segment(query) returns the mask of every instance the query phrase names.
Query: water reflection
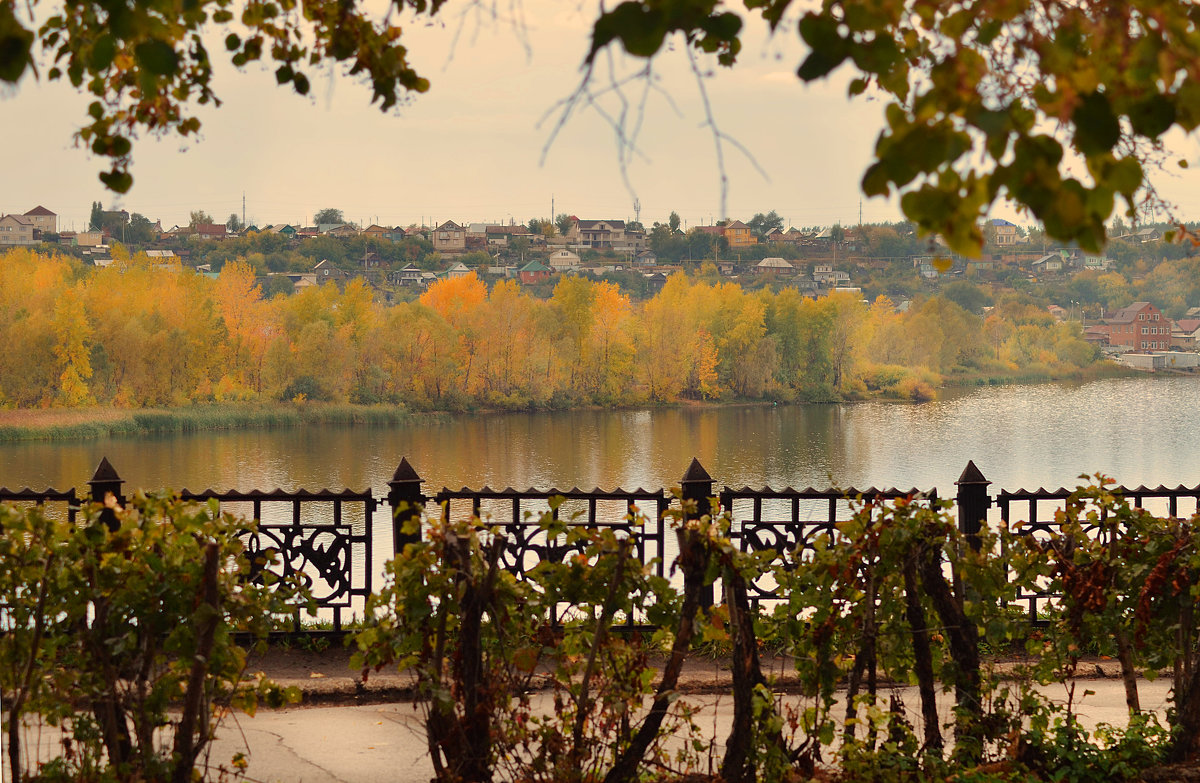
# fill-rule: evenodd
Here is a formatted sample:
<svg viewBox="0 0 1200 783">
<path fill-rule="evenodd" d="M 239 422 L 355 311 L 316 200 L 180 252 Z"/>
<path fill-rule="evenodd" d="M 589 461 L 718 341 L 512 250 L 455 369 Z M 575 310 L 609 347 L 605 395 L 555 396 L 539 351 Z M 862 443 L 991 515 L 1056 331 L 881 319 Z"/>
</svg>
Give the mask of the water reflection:
<svg viewBox="0 0 1200 783">
<path fill-rule="evenodd" d="M 970 458 L 997 487 L 1073 485 L 1080 473 L 1104 472 L 1127 484 L 1196 484 L 1200 447 L 1193 434 L 1200 429 L 1195 378 L 1133 378 L 1077 385 L 1017 386 L 974 390 L 922 405 L 883 402 L 809 406 L 756 406 L 638 411 L 578 411 L 542 414 L 465 415 L 395 427 L 309 427 L 258 432 L 222 432 L 69 443 L 0 444 L 0 483 L 10 487 L 83 486 L 102 456 L 107 456 L 130 487 L 247 489 L 347 488 L 382 493 L 401 457 L 407 457 L 424 479 L 426 491 L 466 486 L 652 489 L 676 484 L 693 456 L 699 459 L 721 486 L 938 486 L 945 495 Z"/>
</svg>

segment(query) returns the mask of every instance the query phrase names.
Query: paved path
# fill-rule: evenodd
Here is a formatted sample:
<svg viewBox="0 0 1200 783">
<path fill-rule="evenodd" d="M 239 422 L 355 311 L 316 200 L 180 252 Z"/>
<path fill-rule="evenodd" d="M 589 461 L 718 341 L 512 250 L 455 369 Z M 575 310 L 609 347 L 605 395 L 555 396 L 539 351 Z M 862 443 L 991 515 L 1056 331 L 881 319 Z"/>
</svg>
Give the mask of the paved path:
<svg viewBox="0 0 1200 783">
<path fill-rule="evenodd" d="M 426 783 L 434 774 L 425 747 L 419 714 L 411 704 L 385 704 L 345 707 L 304 708 L 261 712 L 254 718 L 241 717 L 237 726 L 227 725 L 212 757 L 228 759 L 234 751 L 248 749 L 250 778 L 257 780 L 303 783 Z M 1123 725 L 1127 717 L 1121 680 L 1077 680 L 1075 698 L 1081 722 L 1090 731 L 1099 723 Z M 710 736 L 722 738 L 727 734 L 733 705 L 729 697 L 696 695 L 687 697 L 690 703 L 703 706 L 695 722 Z M 1139 682 L 1143 708 L 1164 716 L 1169 683 L 1165 680 Z M 1060 702 L 1068 698 L 1064 687 L 1045 688 L 1045 695 Z M 910 709 L 917 703 L 916 693 L 905 688 L 904 698 Z M 716 755 L 718 763 L 724 748 L 718 747 Z"/>
<path fill-rule="evenodd" d="M 210 755 L 210 765 L 228 765 L 235 753 L 245 753 L 249 765 L 246 773 L 252 781 L 295 783 L 426 783 L 433 775 L 421 724 L 421 712 L 409 702 L 395 702 L 348 706 L 322 706 L 260 711 L 255 717 L 233 715 L 223 724 Z M 1076 680 L 1075 703 L 1082 725 L 1090 730 L 1100 723 L 1124 725 L 1127 715 L 1122 684 L 1119 679 Z M 698 693 L 684 696 L 689 703 L 700 708 L 695 721 L 705 735 L 719 739 L 714 755 L 717 764 L 723 752 L 720 742 L 728 733 L 733 703 L 729 696 Z M 1168 678 L 1138 683 L 1143 709 L 1155 712 L 1163 719 L 1169 688 Z M 40 732 L 27 734 L 26 745 L 40 743 L 43 759 L 51 756 L 58 742 L 54 731 L 44 727 Z M 914 725 L 920 725 L 914 710 L 918 699 L 914 689 L 900 689 Z M 1043 688 L 1047 697 L 1062 703 L 1069 697 L 1063 686 Z M 542 710 L 552 709 L 548 696 L 539 695 Z M 947 720 L 950 697 L 941 707 Z M 796 696 L 783 696 L 785 702 L 796 703 Z"/>
</svg>

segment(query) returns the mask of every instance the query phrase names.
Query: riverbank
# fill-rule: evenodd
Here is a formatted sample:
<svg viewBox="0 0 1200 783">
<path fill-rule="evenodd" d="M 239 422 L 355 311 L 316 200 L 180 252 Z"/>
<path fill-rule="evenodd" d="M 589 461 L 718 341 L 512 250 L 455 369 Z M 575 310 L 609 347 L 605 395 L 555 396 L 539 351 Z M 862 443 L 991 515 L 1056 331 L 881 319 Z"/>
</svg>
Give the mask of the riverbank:
<svg viewBox="0 0 1200 783">
<path fill-rule="evenodd" d="M 400 406 L 376 406 L 307 404 L 248 405 L 244 404 L 216 404 L 178 408 L 144 409 L 126 409 L 107 407 L 0 410 L 0 443 L 36 440 L 67 441 L 90 440 L 119 436 L 138 436 L 218 430 L 286 428 L 314 424 L 381 426 L 409 423 L 415 419 L 425 421 L 439 414 L 415 414 Z"/>
<path fill-rule="evenodd" d="M 386 426 L 433 421 L 462 412 L 481 414 L 518 412 L 503 408 L 473 408 L 467 411 L 412 411 L 402 405 L 360 405 L 356 404 L 304 403 L 218 403 L 172 408 L 133 409 L 102 406 L 75 408 L 0 409 L 0 443 L 28 441 L 84 441 L 112 437 L 135 437 L 148 435 L 247 429 L 271 430 L 311 425 Z M 1038 374 L 1015 376 L 983 375 L 943 377 L 942 388 L 956 390 L 988 386 L 1029 385 L 1052 383 L 1079 383 L 1137 375 L 1136 371 L 1106 361 L 1065 377 Z M 680 408 L 718 408 L 808 404 L 819 405 L 869 401 L 924 402 L 938 398 L 936 392 L 921 396 L 881 393 L 851 394 L 846 399 L 810 402 L 761 400 L 680 400 L 676 402 L 630 406 L 613 406 L 617 409 Z M 528 412 L 561 412 L 564 408 L 543 408 Z M 570 410 L 596 410 L 597 406 L 578 406 Z"/>
</svg>

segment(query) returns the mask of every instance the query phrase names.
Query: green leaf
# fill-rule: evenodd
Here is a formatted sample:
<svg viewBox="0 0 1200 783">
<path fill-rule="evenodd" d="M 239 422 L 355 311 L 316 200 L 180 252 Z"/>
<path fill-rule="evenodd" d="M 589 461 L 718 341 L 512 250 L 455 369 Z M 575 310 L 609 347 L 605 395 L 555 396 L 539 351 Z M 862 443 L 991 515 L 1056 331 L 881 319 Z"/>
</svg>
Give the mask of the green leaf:
<svg viewBox="0 0 1200 783">
<path fill-rule="evenodd" d="M 1151 139 L 1156 139 L 1173 125 L 1176 119 L 1176 113 L 1175 104 L 1166 96 L 1159 94 L 1155 94 L 1134 105 L 1128 113 L 1133 130 L 1137 133 Z"/>
<path fill-rule="evenodd" d="M 593 29 L 593 41 L 588 58 L 589 62 L 602 49 L 615 40 L 619 40 L 630 54 L 643 57 L 650 57 L 660 49 L 668 29 L 662 13 L 632 0 L 626 0 L 611 11 L 598 18 Z"/>
<path fill-rule="evenodd" d="M 1107 152 L 1115 146 L 1120 136 L 1120 126 L 1117 118 L 1113 112 L 1107 97 L 1102 92 L 1093 92 L 1083 98 L 1072 114 L 1072 121 L 1075 126 L 1075 144 L 1081 153 L 1089 156 Z"/>
<path fill-rule="evenodd" d="M 174 48 L 165 41 L 158 39 L 153 39 L 139 43 L 135 48 L 135 56 L 139 64 L 143 69 L 159 76 L 173 76 L 178 70 L 178 56 Z"/>
<path fill-rule="evenodd" d="M 1143 182 L 1144 174 L 1140 164 L 1134 157 L 1126 157 L 1115 162 L 1111 167 L 1105 179 L 1109 186 L 1127 198 L 1131 198 Z"/>
<path fill-rule="evenodd" d="M 102 183 L 111 190 L 118 193 L 124 193 L 128 191 L 132 185 L 133 179 L 130 173 L 127 171 L 115 168 L 107 172 L 101 172 L 98 176 Z"/>
<path fill-rule="evenodd" d="M 90 67 L 92 71 L 102 71 L 108 68 L 114 59 L 117 48 L 117 40 L 110 34 L 104 34 L 98 38 L 93 46 L 90 59 Z"/>
</svg>

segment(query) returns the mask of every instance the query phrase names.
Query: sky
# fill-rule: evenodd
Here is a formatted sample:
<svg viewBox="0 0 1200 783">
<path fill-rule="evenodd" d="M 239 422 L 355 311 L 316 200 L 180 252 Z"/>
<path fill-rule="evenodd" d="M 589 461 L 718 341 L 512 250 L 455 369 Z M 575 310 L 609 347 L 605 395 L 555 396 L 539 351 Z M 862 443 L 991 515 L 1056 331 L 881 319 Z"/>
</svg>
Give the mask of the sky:
<svg viewBox="0 0 1200 783">
<path fill-rule="evenodd" d="M 58 214 L 60 229 L 84 229 L 93 200 L 171 225 L 187 223 L 190 211 L 205 210 L 220 222 L 237 213 L 257 224 L 308 224 L 317 209 L 336 207 L 352 222 L 387 225 L 526 221 L 565 212 L 586 219 L 641 219 L 647 226 L 677 211 L 687 227 L 776 210 L 788 226 L 850 225 L 868 223 L 902 219 L 895 199 L 864 199 L 858 185 L 882 123 L 882 100 L 846 97 L 844 70 L 825 83 L 805 86 L 794 74 L 805 53 L 791 23 L 772 36 L 760 22 L 749 24 L 742 54 L 732 70 L 699 64 L 712 115 L 724 141 L 719 157 L 697 80 L 679 42 L 654 62 L 654 78 L 626 82 L 624 97 L 631 122 L 644 106 L 634 151 L 623 153 L 611 121 L 623 104 L 610 90 L 560 123 L 563 104 L 578 88 L 596 6 L 560 0 L 522 0 L 515 18 L 503 0 L 500 20 L 482 16 L 477 5 L 449 2 L 434 21 L 408 19 L 403 38 L 413 63 L 432 83 L 431 89 L 386 114 L 371 106 L 368 87 L 334 66 L 313 74 L 310 97 L 276 86 L 272 72 L 258 64 L 239 70 L 225 62 L 219 39 L 209 46 L 218 67 L 213 86 L 224 105 L 199 111 L 204 126 L 196 140 L 142 138 L 134 143 L 133 190 L 121 196 L 106 191 L 96 177 L 105 162 L 75 145 L 73 137 L 89 101 L 63 82 L 39 82 L 28 75 L 14 88 L 0 87 L 0 147 L 10 152 L 0 170 L 0 213 L 27 211 L 40 203 Z M 1167 140 L 1171 152 L 1195 165 L 1157 176 L 1155 182 L 1184 218 L 1200 218 L 1200 143 L 1179 137 Z M 644 65 L 622 55 L 614 58 L 615 72 L 626 76 Z M 992 215 L 1028 225 L 1030 219 L 1001 204 Z M 600 90 L 608 78 L 607 62 L 592 84 Z"/>
</svg>

